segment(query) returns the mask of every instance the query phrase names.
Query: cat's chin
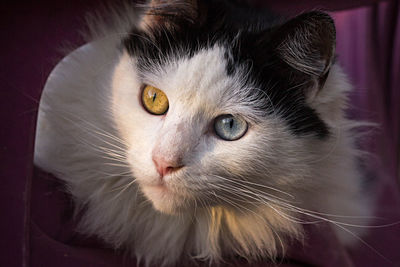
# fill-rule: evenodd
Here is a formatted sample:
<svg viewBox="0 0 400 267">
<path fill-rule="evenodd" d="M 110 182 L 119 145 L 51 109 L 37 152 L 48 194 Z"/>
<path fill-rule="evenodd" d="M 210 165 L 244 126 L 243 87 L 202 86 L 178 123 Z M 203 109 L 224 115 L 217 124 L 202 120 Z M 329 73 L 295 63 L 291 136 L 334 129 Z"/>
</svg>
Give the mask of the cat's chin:
<svg viewBox="0 0 400 267">
<path fill-rule="evenodd" d="M 145 186 L 141 186 L 141 189 L 144 194 L 152 203 L 154 209 L 162 213 L 173 215 L 174 214 L 178 214 L 182 212 L 187 208 L 184 202 L 184 196 L 178 195 L 165 185 L 150 185 Z"/>
</svg>

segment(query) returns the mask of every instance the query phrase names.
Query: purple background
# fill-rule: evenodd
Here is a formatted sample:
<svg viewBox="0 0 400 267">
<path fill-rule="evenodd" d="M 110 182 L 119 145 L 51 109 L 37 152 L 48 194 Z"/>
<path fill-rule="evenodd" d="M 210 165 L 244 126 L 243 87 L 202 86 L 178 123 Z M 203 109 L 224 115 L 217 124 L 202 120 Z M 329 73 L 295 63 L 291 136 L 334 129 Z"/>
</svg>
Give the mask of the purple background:
<svg viewBox="0 0 400 267">
<path fill-rule="evenodd" d="M 99 6 L 99 1 L 47 1 L 37 3 L 3 2 L 0 8 L 1 49 L 0 80 L 0 118 L 2 122 L 0 129 L 0 209 L 2 216 L 0 223 L 0 266 L 133 266 L 132 261 L 107 248 L 97 240 L 80 236 L 73 231 L 75 223 L 72 219 L 72 204 L 60 185 L 53 177 L 34 169 L 32 162 L 34 136 L 38 101 L 41 90 L 49 73 L 61 57 L 60 48 L 69 46 L 68 42 L 75 45 L 83 44 L 78 32 L 84 23 L 84 13 Z M 315 8 L 330 10 L 336 21 L 339 59 L 356 87 L 351 96 L 351 116 L 379 123 L 380 129 L 371 131 L 364 148 L 373 153 L 367 164 L 378 173 L 378 216 L 386 219 L 376 223 L 384 224 L 400 221 L 399 175 L 400 97 L 400 1 L 295 1 L 286 0 L 274 1 L 252 0 L 255 5 L 267 5 L 290 14 Z M 294 244 L 288 255 L 289 261 L 283 265 L 292 266 L 309 264 L 321 266 L 400 266 L 400 225 L 373 229 L 370 235 L 364 239 L 372 248 L 365 245 L 348 252 L 338 244 L 328 226 L 321 225 L 317 235 L 313 227 L 308 228 L 310 241 L 304 249 Z M 256 266 L 269 266 L 267 262 Z"/>
</svg>

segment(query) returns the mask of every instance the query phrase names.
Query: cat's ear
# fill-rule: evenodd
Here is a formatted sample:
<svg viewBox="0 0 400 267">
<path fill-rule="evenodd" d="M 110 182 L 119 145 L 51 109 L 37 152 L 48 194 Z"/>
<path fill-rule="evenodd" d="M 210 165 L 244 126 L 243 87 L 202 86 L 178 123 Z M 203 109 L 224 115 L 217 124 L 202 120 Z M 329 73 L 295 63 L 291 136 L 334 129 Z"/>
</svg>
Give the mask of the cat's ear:
<svg viewBox="0 0 400 267">
<path fill-rule="evenodd" d="M 143 8 L 144 12 L 140 21 L 140 27 L 144 30 L 158 28 L 158 27 L 171 28 L 178 27 L 180 23 L 190 23 L 199 25 L 205 20 L 206 12 L 205 0 L 150 0 Z"/>
<path fill-rule="evenodd" d="M 326 13 L 318 11 L 314 11 L 302 14 L 290 20 L 278 28 L 273 35 L 273 39 L 276 43 L 276 52 L 282 61 L 298 73 L 302 73 L 311 79 L 313 87 L 308 89 L 308 98 L 313 98 L 318 91 L 322 88 L 329 73 L 330 68 L 333 63 L 335 55 L 336 33 L 334 22 L 332 18 Z"/>
</svg>

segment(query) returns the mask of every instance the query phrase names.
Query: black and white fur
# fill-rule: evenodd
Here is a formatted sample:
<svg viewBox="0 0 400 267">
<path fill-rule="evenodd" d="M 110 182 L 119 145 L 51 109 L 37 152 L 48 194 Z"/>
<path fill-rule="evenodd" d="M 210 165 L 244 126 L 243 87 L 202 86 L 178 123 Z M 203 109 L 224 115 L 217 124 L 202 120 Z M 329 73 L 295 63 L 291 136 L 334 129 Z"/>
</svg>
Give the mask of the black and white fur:
<svg viewBox="0 0 400 267">
<path fill-rule="evenodd" d="M 251 12 L 243 11 L 225 1 L 155 0 L 139 12 L 128 6 L 113 12 L 116 18 L 111 26 L 98 27 L 92 40 L 63 59 L 49 77 L 41 99 L 35 149 L 35 164 L 64 180 L 78 209 L 85 208 L 85 213 L 80 225 L 80 231 L 100 237 L 114 247 L 126 250 L 146 264 L 173 265 L 182 260 L 205 260 L 215 264 L 236 255 L 252 260 L 275 257 L 286 248 L 289 240 L 302 238 L 302 221 L 333 221 L 338 237 L 347 246 L 354 241 L 353 235 L 343 229 L 343 225 L 354 223 L 353 216 L 370 216 L 369 201 L 361 189 L 361 175 L 356 166 L 360 153 L 355 147 L 354 122 L 345 118 L 346 94 L 351 87 L 335 59 L 335 26 L 329 15 L 317 11 L 306 13 L 287 21 L 271 16 L 257 14 L 246 20 Z M 219 114 L 241 115 L 248 123 L 249 129 L 241 139 L 230 142 L 218 138 L 211 125 Z M 139 97 L 143 84 L 150 84 L 164 91 L 169 99 L 169 110 L 165 116 L 155 116 L 145 111 Z M 163 188 L 158 187 L 159 179 L 152 157 L 155 153 L 172 162 L 179 161 L 184 167 L 163 179 Z M 362 234 L 357 228 L 350 231 L 355 235 Z M 357 220 L 357 224 L 366 225 L 367 221 Z"/>
</svg>

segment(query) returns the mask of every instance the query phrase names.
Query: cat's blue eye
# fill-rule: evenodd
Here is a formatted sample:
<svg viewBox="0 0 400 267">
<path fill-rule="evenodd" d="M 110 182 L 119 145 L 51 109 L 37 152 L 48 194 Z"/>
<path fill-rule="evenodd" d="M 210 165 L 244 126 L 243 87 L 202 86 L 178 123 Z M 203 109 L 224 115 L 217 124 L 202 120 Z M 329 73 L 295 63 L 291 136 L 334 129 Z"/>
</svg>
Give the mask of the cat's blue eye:
<svg viewBox="0 0 400 267">
<path fill-rule="evenodd" d="M 242 118 L 237 116 L 234 116 L 230 114 L 224 114 L 226 115 L 221 115 L 216 118 L 214 122 L 214 128 L 215 132 L 218 136 L 224 140 L 231 141 L 233 141 L 241 138 L 247 132 L 248 126 L 247 122 Z"/>
</svg>

